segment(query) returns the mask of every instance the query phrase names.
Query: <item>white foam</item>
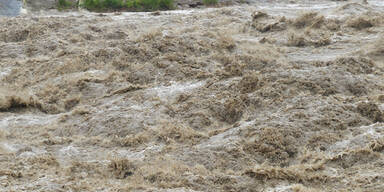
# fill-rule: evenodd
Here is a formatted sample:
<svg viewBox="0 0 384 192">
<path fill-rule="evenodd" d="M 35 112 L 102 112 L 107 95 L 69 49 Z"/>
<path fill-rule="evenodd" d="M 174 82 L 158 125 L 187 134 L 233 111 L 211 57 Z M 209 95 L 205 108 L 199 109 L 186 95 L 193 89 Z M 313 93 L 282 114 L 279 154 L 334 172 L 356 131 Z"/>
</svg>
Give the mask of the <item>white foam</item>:
<svg viewBox="0 0 384 192">
<path fill-rule="evenodd" d="M 370 143 L 370 142 L 383 136 L 384 126 L 384 124 L 380 123 L 376 123 L 368 126 L 363 126 L 359 128 L 362 132 L 361 134 L 348 136 L 347 139 L 337 142 L 331 146 L 330 145 L 329 152 L 332 154 L 336 154 L 345 150 L 351 150 L 364 147 Z"/>
<path fill-rule="evenodd" d="M 176 83 L 171 84 L 173 85 L 167 86 L 159 86 L 152 88 L 148 89 L 148 92 L 154 94 L 155 94 L 162 100 L 169 100 L 177 96 L 177 94 L 183 93 L 189 91 L 203 86 L 204 84 L 205 86 L 205 81 L 199 81 L 197 82 Z"/>
<path fill-rule="evenodd" d="M 68 147 L 64 147 L 59 150 L 59 153 L 64 156 L 75 156 L 79 154 L 79 150 L 75 147 L 73 146 L 66 146 Z"/>
</svg>

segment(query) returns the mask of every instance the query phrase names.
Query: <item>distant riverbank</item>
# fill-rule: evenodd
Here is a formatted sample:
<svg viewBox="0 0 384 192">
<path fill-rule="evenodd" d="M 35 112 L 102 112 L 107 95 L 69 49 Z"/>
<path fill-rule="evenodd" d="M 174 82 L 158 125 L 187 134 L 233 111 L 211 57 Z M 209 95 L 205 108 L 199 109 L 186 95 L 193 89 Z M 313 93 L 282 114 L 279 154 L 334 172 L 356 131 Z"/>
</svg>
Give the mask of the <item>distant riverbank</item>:
<svg viewBox="0 0 384 192">
<path fill-rule="evenodd" d="M 35 12 L 51 10 L 57 10 L 61 11 L 66 10 L 76 10 L 79 8 L 97 12 L 131 11 L 152 11 L 161 10 L 184 9 L 196 8 L 211 7 L 217 7 L 240 4 L 248 1 L 242 0 L 103 0 L 99 1 L 87 0 L 35 0 L 31 1 L 21 0 L 0 0 L 0 16 L 17 16 L 26 12 Z"/>
</svg>

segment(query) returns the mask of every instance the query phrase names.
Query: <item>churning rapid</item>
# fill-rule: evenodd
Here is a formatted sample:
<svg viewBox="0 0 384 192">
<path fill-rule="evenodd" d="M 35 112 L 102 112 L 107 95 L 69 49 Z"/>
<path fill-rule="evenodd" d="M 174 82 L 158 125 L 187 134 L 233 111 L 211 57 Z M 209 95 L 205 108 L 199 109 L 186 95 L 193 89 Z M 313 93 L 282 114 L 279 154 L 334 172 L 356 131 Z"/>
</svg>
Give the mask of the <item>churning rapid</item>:
<svg viewBox="0 0 384 192">
<path fill-rule="evenodd" d="M 377 0 L 358 1 L 304 0 L 264 0 L 236 6 L 143 13 L 93 13 L 85 11 L 60 12 L 56 11 L 32 12 L 15 17 L 0 17 L 0 191 L 164 191 L 175 192 L 216 191 L 269 191 L 273 192 L 346 191 L 384 192 L 384 2 Z M 4 15 L 14 15 L 6 11 L 2 3 L 0 11 Z"/>
</svg>

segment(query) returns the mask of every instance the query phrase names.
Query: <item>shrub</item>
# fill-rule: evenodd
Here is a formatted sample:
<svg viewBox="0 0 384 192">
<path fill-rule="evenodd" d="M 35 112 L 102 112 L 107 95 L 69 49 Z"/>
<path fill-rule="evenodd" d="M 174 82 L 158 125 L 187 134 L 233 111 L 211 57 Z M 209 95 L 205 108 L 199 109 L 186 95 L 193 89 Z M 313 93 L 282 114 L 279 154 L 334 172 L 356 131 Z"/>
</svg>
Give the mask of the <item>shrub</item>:
<svg viewBox="0 0 384 192">
<path fill-rule="evenodd" d="M 100 0 L 85 0 L 82 6 L 87 9 L 90 10 L 100 10 L 102 7 Z"/>
<path fill-rule="evenodd" d="M 203 4 L 206 5 L 214 5 L 218 4 L 218 0 L 203 0 Z"/>
<path fill-rule="evenodd" d="M 173 0 L 85 0 L 81 7 L 83 7 L 91 11 L 96 11 L 117 10 L 121 10 L 126 9 L 132 11 L 145 11 L 166 10 L 173 9 L 174 4 Z"/>
<path fill-rule="evenodd" d="M 174 1 L 172 0 L 159 0 L 159 8 L 162 10 L 167 10 L 174 9 Z"/>
<path fill-rule="evenodd" d="M 104 0 L 103 5 L 103 7 L 113 9 L 122 9 L 124 6 L 124 4 L 122 0 Z"/>
<path fill-rule="evenodd" d="M 72 6 L 72 2 L 65 0 L 59 0 L 58 3 L 58 8 L 59 10 L 71 8 Z"/>
<path fill-rule="evenodd" d="M 137 4 L 140 11 L 141 10 L 147 10 L 151 11 L 156 10 L 159 8 L 159 1 L 157 0 L 139 0 Z"/>
<path fill-rule="evenodd" d="M 137 11 L 146 11 L 165 10 L 169 10 L 174 8 L 174 4 L 173 0 L 128 0 L 126 3 L 126 7 L 128 10 Z"/>
<path fill-rule="evenodd" d="M 83 7 L 89 10 L 93 11 L 97 11 L 114 10 L 119 10 L 124 8 L 124 4 L 123 0 L 85 0 L 82 6 Z"/>
</svg>

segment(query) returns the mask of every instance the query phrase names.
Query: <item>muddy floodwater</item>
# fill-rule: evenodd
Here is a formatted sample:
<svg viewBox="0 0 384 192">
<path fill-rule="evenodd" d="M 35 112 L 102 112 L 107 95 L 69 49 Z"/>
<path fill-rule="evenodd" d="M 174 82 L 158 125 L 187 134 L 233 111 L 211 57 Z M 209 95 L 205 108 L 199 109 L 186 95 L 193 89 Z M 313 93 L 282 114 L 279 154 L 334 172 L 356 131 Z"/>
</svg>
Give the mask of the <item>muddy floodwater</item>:
<svg viewBox="0 0 384 192">
<path fill-rule="evenodd" d="M 0 191 L 83 192 L 163 191 L 172 192 L 222 191 L 245 192 L 250 191 L 287 192 L 353 191 L 384 192 L 384 3 L 380 0 L 353 1 L 323 0 L 269 0 L 255 1 L 245 4 L 222 7 L 179 10 L 150 13 L 93 13 L 82 10 L 61 12 L 52 10 L 25 13 L 15 17 L 0 17 Z"/>
</svg>

